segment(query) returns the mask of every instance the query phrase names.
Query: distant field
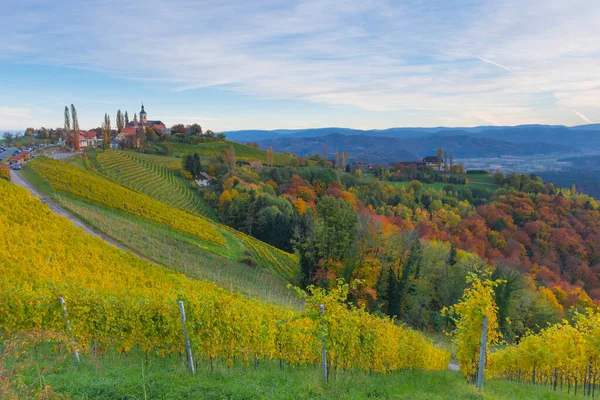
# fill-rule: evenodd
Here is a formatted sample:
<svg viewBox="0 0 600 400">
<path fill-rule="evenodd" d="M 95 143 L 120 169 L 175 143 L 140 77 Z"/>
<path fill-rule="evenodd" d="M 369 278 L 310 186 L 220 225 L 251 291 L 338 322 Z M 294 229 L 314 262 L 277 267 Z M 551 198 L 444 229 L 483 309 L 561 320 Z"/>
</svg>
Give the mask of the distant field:
<svg viewBox="0 0 600 400">
<path fill-rule="evenodd" d="M 475 183 L 482 183 L 491 184 L 495 185 L 493 175 L 488 173 L 486 174 L 474 174 L 467 172 L 467 175 L 470 182 Z"/>
<path fill-rule="evenodd" d="M 197 152 L 200 156 L 211 157 L 221 154 L 223 149 L 228 149 L 230 144 L 232 144 L 235 152 L 236 159 L 242 161 L 259 161 L 264 164 L 266 161 L 266 151 L 261 149 L 255 148 L 236 142 L 226 141 L 228 142 L 219 142 L 203 143 L 196 145 L 172 142 L 165 143 L 166 146 L 170 148 L 174 156 L 181 157 L 187 154 Z M 293 157 L 274 152 L 274 163 L 277 165 L 287 165 L 292 161 Z"/>
<path fill-rule="evenodd" d="M 453 186 L 458 190 L 464 190 L 467 188 L 475 188 L 494 191 L 502 187 L 494 184 L 493 183 L 493 176 L 490 174 L 474 174 L 472 175 L 468 175 L 469 183 L 468 185 L 447 183 L 443 182 L 425 183 L 421 182 L 424 189 L 442 190 L 445 186 L 449 185 Z M 398 187 L 407 187 L 411 181 L 383 181 L 387 184 Z M 363 183 L 367 183 L 376 178 L 375 175 L 372 173 L 363 173 Z"/>
</svg>

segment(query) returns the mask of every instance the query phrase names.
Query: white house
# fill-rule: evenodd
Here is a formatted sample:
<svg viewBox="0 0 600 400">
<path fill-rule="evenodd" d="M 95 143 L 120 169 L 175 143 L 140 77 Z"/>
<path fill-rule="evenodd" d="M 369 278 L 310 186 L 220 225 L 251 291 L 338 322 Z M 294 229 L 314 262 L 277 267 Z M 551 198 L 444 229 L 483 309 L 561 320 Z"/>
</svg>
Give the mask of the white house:
<svg viewBox="0 0 600 400">
<path fill-rule="evenodd" d="M 427 156 L 423 158 L 423 164 L 424 162 L 426 166 L 431 167 L 429 166 L 433 167 L 437 166 L 437 156 Z"/>
<path fill-rule="evenodd" d="M 209 185 L 212 179 L 209 175 L 204 172 L 201 172 L 199 175 L 194 178 L 195 183 L 199 186 L 205 187 Z"/>
<path fill-rule="evenodd" d="M 95 147 L 98 145 L 98 141 L 96 132 L 92 131 L 88 132 L 80 132 L 79 135 L 80 148 L 87 147 Z"/>
</svg>

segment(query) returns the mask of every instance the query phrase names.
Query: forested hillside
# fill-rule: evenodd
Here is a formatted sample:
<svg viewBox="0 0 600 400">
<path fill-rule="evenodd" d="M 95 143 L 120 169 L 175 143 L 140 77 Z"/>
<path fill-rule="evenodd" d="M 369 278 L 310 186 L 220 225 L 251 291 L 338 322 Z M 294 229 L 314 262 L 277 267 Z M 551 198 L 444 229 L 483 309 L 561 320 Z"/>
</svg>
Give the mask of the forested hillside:
<svg viewBox="0 0 600 400">
<path fill-rule="evenodd" d="M 600 302 L 599 266 L 600 258 L 599 236 L 600 214 L 596 201 L 588 196 L 543 183 L 539 177 L 515 174 L 483 177 L 480 184 L 471 187 L 469 179 L 476 180 L 478 176 L 432 171 L 418 174 L 419 179 L 426 181 L 441 180 L 439 186 L 427 188 L 417 180 L 404 185 L 395 185 L 396 181 L 415 175 L 400 171 L 379 179 L 367 178 L 359 171 L 351 173 L 316 167 L 292 168 L 255 168 L 247 166 L 228 167 L 227 160 L 215 156 L 204 168 L 220 172 L 211 188 L 201 190 L 206 201 L 214 206 L 221 221 L 277 247 L 298 253 L 305 284 L 312 283 L 327 288 L 339 278 L 360 283 L 351 294 L 352 301 L 366 306 L 369 310 L 395 316 L 415 327 L 442 329 L 450 322 L 441 315 L 442 308 L 455 304 L 467 285 L 466 276 L 471 272 L 480 274 L 491 266 L 495 277 L 506 281 L 497 295 L 502 316 L 500 327 L 508 341 L 514 340 L 530 329 L 537 331 L 547 323 L 555 323 L 568 316 L 572 307 L 584 308 Z"/>
</svg>

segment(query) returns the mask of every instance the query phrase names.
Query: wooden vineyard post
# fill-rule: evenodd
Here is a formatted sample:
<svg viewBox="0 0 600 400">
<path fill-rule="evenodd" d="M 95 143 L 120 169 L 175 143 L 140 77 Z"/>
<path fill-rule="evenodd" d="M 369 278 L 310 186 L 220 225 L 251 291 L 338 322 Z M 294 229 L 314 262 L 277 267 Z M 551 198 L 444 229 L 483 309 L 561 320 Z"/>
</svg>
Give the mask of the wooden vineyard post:
<svg viewBox="0 0 600 400">
<path fill-rule="evenodd" d="M 328 381 L 327 363 L 326 348 L 325 326 L 324 315 L 324 311 L 325 307 L 324 304 L 320 304 L 320 309 L 322 324 L 322 365 L 324 382 L 327 383 Z"/>
<path fill-rule="evenodd" d="M 178 301 L 180 312 L 184 337 L 186 352 L 186 357 L 188 362 L 189 368 L 193 376 L 195 373 L 194 365 L 193 361 L 191 347 L 190 343 L 188 339 L 187 332 L 185 324 L 186 320 L 185 314 L 184 303 L 183 301 Z"/>
<path fill-rule="evenodd" d="M 480 391 L 482 389 L 484 369 L 485 360 L 486 352 L 486 337 L 488 325 L 488 316 L 486 315 L 483 320 L 482 329 L 481 343 L 480 350 L 479 361 L 477 381 L 477 387 Z"/>
<path fill-rule="evenodd" d="M 68 315 L 64 298 L 62 296 L 58 298 L 61 306 L 63 316 L 69 334 L 73 333 L 72 332 L 72 329 L 70 324 L 70 320 L 68 319 Z M 75 349 L 74 352 L 74 357 L 77 363 L 80 363 L 80 358 L 77 349 Z"/>
</svg>

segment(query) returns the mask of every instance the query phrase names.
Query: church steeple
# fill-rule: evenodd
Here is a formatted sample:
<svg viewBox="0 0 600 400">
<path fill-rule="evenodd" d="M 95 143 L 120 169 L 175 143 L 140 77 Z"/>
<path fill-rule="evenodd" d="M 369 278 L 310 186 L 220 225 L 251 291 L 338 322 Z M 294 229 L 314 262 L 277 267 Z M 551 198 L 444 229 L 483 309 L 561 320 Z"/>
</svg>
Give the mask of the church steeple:
<svg viewBox="0 0 600 400">
<path fill-rule="evenodd" d="M 142 102 L 141 109 L 141 110 L 139 114 L 140 119 L 140 123 L 142 124 L 146 124 L 147 122 L 147 115 L 144 109 L 144 106 Z"/>
</svg>

